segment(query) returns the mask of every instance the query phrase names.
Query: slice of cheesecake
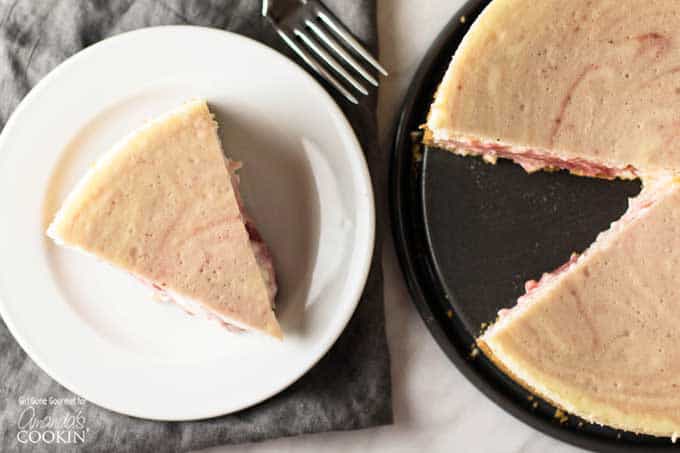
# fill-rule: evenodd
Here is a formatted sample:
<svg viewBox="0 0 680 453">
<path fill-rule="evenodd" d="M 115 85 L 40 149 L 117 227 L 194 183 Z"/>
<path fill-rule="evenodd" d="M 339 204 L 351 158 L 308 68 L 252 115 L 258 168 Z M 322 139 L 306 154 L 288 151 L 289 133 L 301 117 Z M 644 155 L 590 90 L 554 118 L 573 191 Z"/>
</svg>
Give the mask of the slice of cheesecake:
<svg viewBox="0 0 680 453">
<path fill-rule="evenodd" d="M 526 285 L 526 293 L 511 310 L 502 310 L 497 321 L 477 340 L 480 347 L 503 370 L 526 388 L 565 410 L 591 421 L 630 431 L 676 438 L 680 432 L 680 288 L 678 276 L 680 267 L 680 182 L 676 179 L 657 184 L 632 200 L 626 214 L 607 231 L 602 233 L 591 247 L 580 256 L 575 256 L 558 270 Z"/>
<path fill-rule="evenodd" d="M 680 172 L 680 16 L 677 0 L 541 0 L 494 0 L 475 21 L 459 47 L 438 89 L 427 120 L 425 142 L 464 155 L 482 155 L 488 161 L 495 162 L 498 157 L 511 159 L 530 171 L 546 168 L 566 169 L 576 174 L 609 178 L 631 178 L 641 175 Z"/>
<path fill-rule="evenodd" d="M 238 191 L 237 164 L 225 158 L 217 132 L 217 124 L 204 101 L 193 101 L 150 122 L 127 137 L 102 157 L 71 192 L 48 229 L 47 234 L 59 244 L 87 253 L 130 273 L 154 288 L 165 298 L 173 300 L 191 313 L 203 315 L 241 329 L 260 331 L 277 338 L 283 337 L 273 310 L 273 303 L 277 288 L 270 254 L 243 208 Z"/>
</svg>

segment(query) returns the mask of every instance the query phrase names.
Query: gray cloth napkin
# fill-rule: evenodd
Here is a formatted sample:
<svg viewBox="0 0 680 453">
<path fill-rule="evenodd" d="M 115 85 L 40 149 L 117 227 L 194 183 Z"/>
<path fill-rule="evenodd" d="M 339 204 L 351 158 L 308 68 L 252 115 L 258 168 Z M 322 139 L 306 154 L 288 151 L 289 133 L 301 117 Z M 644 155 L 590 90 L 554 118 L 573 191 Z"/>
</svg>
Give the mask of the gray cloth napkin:
<svg viewBox="0 0 680 453">
<path fill-rule="evenodd" d="M 185 451 L 219 445 L 331 430 L 349 430 L 390 423 L 392 419 L 389 355 L 385 338 L 380 250 L 378 246 L 365 292 L 354 316 L 343 334 L 328 354 L 305 376 L 280 394 L 254 407 L 235 414 L 197 422 L 156 422 L 138 419 L 114 413 L 87 402 L 83 405 L 35 406 L 37 419 L 48 415 L 59 421 L 68 416 L 84 424 L 86 431 L 84 443 L 57 445 L 44 442 L 23 444 L 17 440 L 19 418 L 27 403 L 23 398 L 68 398 L 74 395 L 54 381 L 32 362 L 14 340 L 2 322 L 0 326 L 0 451 L 96 451 L 100 452 Z M 62 0 L 48 1 L 26 0 L 0 0 L 0 128 L 4 125 L 14 108 L 31 87 L 59 63 L 82 48 L 115 34 L 143 27 L 166 24 L 193 24 L 230 30 L 255 38 L 291 56 L 289 51 L 259 16 L 260 0 Z M 375 0 L 325 0 L 326 5 L 375 53 L 377 49 Z M 360 106 L 351 106 L 336 96 L 358 135 L 374 173 L 383 173 L 376 135 L 376 95 L 363 99 Z"/>
</svg>

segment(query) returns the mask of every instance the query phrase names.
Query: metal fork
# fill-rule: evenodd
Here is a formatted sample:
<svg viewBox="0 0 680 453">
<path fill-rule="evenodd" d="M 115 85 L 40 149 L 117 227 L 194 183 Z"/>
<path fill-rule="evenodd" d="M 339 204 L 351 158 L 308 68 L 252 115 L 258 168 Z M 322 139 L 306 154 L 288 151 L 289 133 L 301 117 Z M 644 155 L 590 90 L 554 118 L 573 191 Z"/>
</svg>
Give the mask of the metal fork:
<svg viewBox="0 0 680 453">
<path fill-rule="evenodd" d="M 355 90 L 363 95 L 369 94 L 366 86 L 347 70 L 331 53 L 335 54 L 358 75 L 371 85 L 377 87 L 379 82 L 348 50 L 352 51 L 384 76 L 389 74 L 370 53 L 322 3 L 317 0 L 262 0 L 262 15 L 269 20 L 276 31 L 288 46 L 308 65 L 318 74 L 331 84 L 350 102 L 358 105 L 358 99 L 330 72 L 326 69 L 319 59 L 352 86 Z M 338 37 L 343 43 L 338 42 Z"/>
</svg>

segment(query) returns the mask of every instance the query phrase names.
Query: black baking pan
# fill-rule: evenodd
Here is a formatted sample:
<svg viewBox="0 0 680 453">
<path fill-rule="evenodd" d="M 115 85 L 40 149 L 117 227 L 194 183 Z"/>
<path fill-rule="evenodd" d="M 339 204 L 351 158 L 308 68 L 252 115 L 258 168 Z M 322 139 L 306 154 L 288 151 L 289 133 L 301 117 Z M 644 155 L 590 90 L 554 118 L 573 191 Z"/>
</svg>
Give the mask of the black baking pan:
<svg viewBox="0 0 680 453">
<path fill-rule="evenodd" d="M 484 324 L 494 320 L 499 309 L 512 306 L 523 291 L 524 282 L 556 268 L 568 260 L 571 253 L 584 251 L 598 235 L 625 212 L 628 198 L 640 192 L 639 181 L 610 181 L 572 176 L 565 172 L 527 174 L 521 167 L 502 159 L 494 167 L 477 158 L 466 158 L 422 145 L 419 128 L 425 121 L 430 103 L 454 52 L 473 21 L 490 1 L 470 1 L 452 18 L 425 55 L 408 91 L 395 127 L 390 176 L 390 196 L 392 225 L 396 249 L 412 298 L 431 333 L 453 363 L 476 387 L 505 410 L 540 431 L 574 445 L 602 452 L 638 451 L 653 452 L 680 448 L 669 439 L 639 435 L 593 424 L 577 417 L 557 411 L 555 407 L 529 393 L 497 369 L 473 344 Z"/>
</svg>

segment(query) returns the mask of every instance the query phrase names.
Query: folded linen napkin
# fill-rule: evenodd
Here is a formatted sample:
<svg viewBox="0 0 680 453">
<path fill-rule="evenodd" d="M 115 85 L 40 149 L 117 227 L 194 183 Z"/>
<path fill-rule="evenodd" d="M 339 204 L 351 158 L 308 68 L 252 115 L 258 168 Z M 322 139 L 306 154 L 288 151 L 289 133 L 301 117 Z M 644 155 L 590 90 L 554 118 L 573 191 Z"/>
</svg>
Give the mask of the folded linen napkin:
<svg viewBox="0 0 680 453">
<path fill-rule="evenodd" d="M 4 324 L 0 322 L 0 446 L 2 451 L 81 451 L 95 452 L 188 451 L 217 445 L 261 440 L 270 438 L 333 430 L 349 430 L 390 423 L 392 419 L 389 357 L 384 328 L 382 274 L 379 259 L 375 259 L 361 303 L 346 330 L 328 354 L 305 376 L 280 394 L 250 409 L 214 419 L 192 422 L 159 422 L 143 420 L 111 412 L 85 401 L 55 406 L 41 404 L 40 399 L 74 398 L 73 394 L 55 382 L 32 362 L 14 340 Z M 115 34 L 143 27 L 171 24 L 188 24 L 215 27 L 240 33 L 261 41 L 292 57 L 291 53 L 260 17 L 260 1 L 252 0 L 60 0 L 47 2 L 30 0 L 0 0 L 0 130 L 23 96 L 46 74 L 65 59 L 85 47 Z M 20 418 L 28 406 L 34 407 L 36 420 L 46 416 L 85 425 L 85 440 L 69 444 L 49 443 L 51 434 L 35 443 L 25 438 L 18 439 Z M 362 99 L 360 106 L 351 106 L 336 96 L 353 126 L 366 153 L 373 173 L 383 174 L 386 165 L 379 152 L 376 134 L 376 95 Z M 375 53 L 377 47 L 375 0 L 325 0 L 326 5 Z M 374 257 L 380 257 L 379 244 Z"/>
</svg>

